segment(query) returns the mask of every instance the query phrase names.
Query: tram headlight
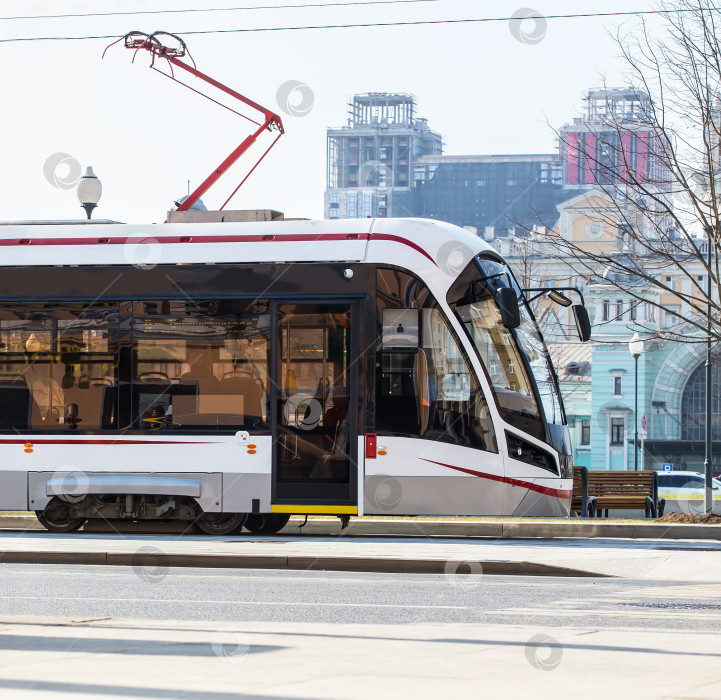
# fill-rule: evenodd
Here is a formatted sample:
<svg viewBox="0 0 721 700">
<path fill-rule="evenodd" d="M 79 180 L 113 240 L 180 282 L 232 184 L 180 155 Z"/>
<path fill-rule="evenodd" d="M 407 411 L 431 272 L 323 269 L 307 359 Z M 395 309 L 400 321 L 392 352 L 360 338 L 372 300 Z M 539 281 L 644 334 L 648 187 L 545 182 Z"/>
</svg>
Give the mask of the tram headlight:
<svg viewBox="0 0 721 700">
<path fill-rule="evenodd" d="M 556 453 L 558 457 L 558 473 L 557 470 L 556 463 L 551 453 L 546 451 L 535 445 L 520 438 L 519 436 L 506 432 L 506 436 L 508 444 L 509 456 L 512 458 L 543 469 L 550 472 L 555 475 L 557 473 L 562 478 L 572 478 L 573 474 L 573 456 Z"/>
<path fill-rule="evenodd" d="M 558 474 L 556 463 L 551 453 L 548 452 L 529 442 L 528 442 L 513 434 L 506 432 L 506 436 L 509 456 L 513 459 L 538 467 L 554 474 Z"/>
</svg>

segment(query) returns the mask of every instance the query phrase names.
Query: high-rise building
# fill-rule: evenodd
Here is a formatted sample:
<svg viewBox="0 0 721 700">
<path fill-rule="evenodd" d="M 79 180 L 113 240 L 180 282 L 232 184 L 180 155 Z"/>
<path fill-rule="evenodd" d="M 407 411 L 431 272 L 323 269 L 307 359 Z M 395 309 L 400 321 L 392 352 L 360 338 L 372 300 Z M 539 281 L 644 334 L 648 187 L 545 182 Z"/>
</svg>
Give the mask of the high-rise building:
<svg viewBox="0 0 721 700">
<path fill-rule="evenodd" d="M 554 154 L 494 155 L 443 155 L 443 136 L 429 128 L 426 120 L 416 116 L 416 98 L 403 93 L 370 93 L 353 96 L 346 127 L 327 129 L 327 185 L 324 210 L 326 218 L 404 217 L 411 216 L 431 218 L 473 228 L 487 238 L 503 237 L 515 229 L 516 236 L 537 226 L 552 228 L 558 219 L 558 205 L 595 186 L 624 185 L 632 172 L 637 182 L 667 189 L 660 142 L 649 125 L 650 99 L 645 92 L 633 88 L 593 89 L 587 93 L 585 114 L 559 130 L 559 151 Z"/>
<path fill-rule="evenodd" d="M 651 100 L 646 92 L 633 88 L 605 88 L 591 90 L 587 92 L 585 114 L 562 127 L 559 136 L 564 185 L 577 188 L 617 184 L 625 182 L 630 171 L 639 183 L 662 186 L 668 181 L 663 165 L 662 146 L 649 124 L 651 116 Z"/>
<path fill-rule="evenodd" d="M 442 136 L 428 128 L 427 120 L 416 116 L 416 99 L 412 95 L 396 93 L 368 93 L 354 96 L 349 106 L 347 126 L 327 129 L 327 187 L 325 197 L 325 218 L 397 217 L 412 216 L 413 165 L 421 156 L 440 155 L 443 150 Z"/>
<path fill-rule="evenodd" d="M 558 218 L 557 205 L 572 195 L 562 189 L 562 174 L 558 155 L 535 155 L 461 155 L 424 156 L 417 161 L 414 170 L 414 192 L 413 215 L 446 221 L 457 225 L 474 227 L 480 235 L 492 238 L 498 235 L 507 235 L 508 230 L 516 228 L 517 233 L 540 225 L 552 228 Z"/>
<path fill-rule="evenodd" d="M 416 116 L 416 100 L 412 95 L 397 93 L 369 93 L 355 96 L 349 105 L 348 124 L 344 127 L 327 129 L 327 186 L 324 205 L 325 218 L 406 217 L 426 217 L 475 228 L 479 234 L 488 237 L 505 236 L 510 228 L 520 231 L 539 225 L 552 226 L 559 217 L 555 206 L 574 194 L 562 189 L 563 175 L 558 155 L 443 155 L 443 137 L 428 127 L 427 120 Z"/>
</svg>

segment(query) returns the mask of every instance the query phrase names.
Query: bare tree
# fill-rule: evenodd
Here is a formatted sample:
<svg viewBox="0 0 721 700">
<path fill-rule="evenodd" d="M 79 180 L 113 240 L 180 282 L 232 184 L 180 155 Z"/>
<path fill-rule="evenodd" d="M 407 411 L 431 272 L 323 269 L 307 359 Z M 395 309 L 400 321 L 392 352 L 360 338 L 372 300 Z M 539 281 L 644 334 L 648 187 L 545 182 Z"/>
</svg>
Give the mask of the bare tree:
<svg viewBox="0 0 721 700">
<path fill-rule="evenodd" d="M 522 287 L 527 288 L 540 287 L 542 280 L 539 275 L 538 256 L 534 248 L 534 239 L 529 236 L 524 235 L 519 237 L 514 235 L 510 240 L 508 256 L 512 262 L 514 271 Z M 534 315 L 538 310 L 538 301 L 533 301 L 532 308 Z"/>
<path fill-rule="evenodd" d="M 602 236 L 595 242 L 573 240 L 561 227 L 547 234 L 548 249 L 589 282 L 619 289 L 636 305 L 645 304 L 667 310 L 671 301 L 679 306 L 678 322 L 662 330 L 646 328 L 658 336 L 695 343 L 708 338 L 706 326 L 709 322 L 713 339 L 721 340 L 720 272 L 721 232 L 719 225 L 721 186 L 721 11 L 708 0 L 678 0 L 661 4 L 651 20 L 641 17 L 632 29 L 617 33 L 616 42 L 628 64 L 628 78 L 640 98 L 633 102 L 632 112 L 628 102 L 614 100 L 610 89 L 605 106 L 588 115 L 587 133 L 593 133 L 592 146 L 560 131 L 562 149 L 573 148 L 583 162 L 580 166 L 593 173 L 592 183 L 598 195 L 592 214 L 611 235 Z M 644 329 L 643 318 L 636 319 L 635 325 Z"/>
</svg>

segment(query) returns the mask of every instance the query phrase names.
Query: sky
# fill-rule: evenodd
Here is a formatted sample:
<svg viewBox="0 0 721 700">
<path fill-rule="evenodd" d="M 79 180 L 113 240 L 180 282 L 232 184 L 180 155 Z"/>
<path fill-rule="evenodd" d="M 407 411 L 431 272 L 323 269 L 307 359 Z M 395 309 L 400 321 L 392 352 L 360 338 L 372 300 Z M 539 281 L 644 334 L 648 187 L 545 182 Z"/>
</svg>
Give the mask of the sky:
<svg viewBox="0 0 721 700">
<path fill-rule="evenodd" d="M 345 125 L 347 104 L 354 93 L 396 91 L 416 95 L 419 115 L 428 119 L 430 127 L 444 135 L 447 154 L 552 153 L 556 148 L 553 129 L 580 115 L 586 90 L 601 85 L 627 85 L 624 67 L 610 33 L 633 25 L 633 17 L 608 17 L 397 26 L 184 35 L 198 69 L 282 116 L 286 132 L 227 207 L 234 209 L 273 208 L 291 217 L 322 218 L 326 171 L 326 128 Z M 249 133 L 253 125 L 149 69 L 147 51 L 135 56 L 118 43 L 101 56 L 111 39 L 0 42 L 2 111 L 0 137 L 0 220 L 83 218 L 73 186 L 78 167 L 92 166 L 103 184 L 103 195 L 93 216 L 131 223 L 162 222 L 174 201 L 202 182 Z M 179 33 L 208 30 L 509 17 L 515 13 L 543 15 L 648 10 L 647 0 L 495 0 L 435 0 L 357 5 L 345 0 L 4 0 L 0 4 L 0 40 L 31 37 L 120 36 L 131 30 Z M 257 150 L 247 154 L 202 198 L 209 210 L 219 208 L 270 141 L 265 134 Z M 10 17 L 113 12 L 134 14 L 42 19 L 14 19 Z M 219 94 L 188 77 L 188 83 L 216 98 Z M 192 8 L 203 12 L 138 14 Z M 296 7 L 308 3 L 334 3 L 331 7 Z M 275 9 L 246 9 L 260 6 L 294 5 Z"/>
</svg>

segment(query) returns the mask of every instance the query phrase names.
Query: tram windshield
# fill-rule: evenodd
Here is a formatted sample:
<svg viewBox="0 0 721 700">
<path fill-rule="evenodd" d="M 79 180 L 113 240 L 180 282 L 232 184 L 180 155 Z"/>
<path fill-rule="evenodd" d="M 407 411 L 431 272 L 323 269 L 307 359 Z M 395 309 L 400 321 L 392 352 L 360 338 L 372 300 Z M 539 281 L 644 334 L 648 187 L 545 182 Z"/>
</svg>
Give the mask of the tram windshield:
<svg viewBox="0 0 721 700">
<path fill-rule="evenodd" d="M 498 406 L 505 421 L 518 428 L 543 440 L 549 440 L 545 424 L 565 424 L 565 418 L 562 403 L 549 356 L 539 329 L 521 290 L 508 266 L 495 260 L 476 258 L 463 272 L 448 294 L 449 303 L 471 339 L 489 377 Z M 521 321 L 519 327 L 512 330 L 504 327 L 496 296 L 501 287 L 511 287 L 517 294 Z"/>
</svg>

